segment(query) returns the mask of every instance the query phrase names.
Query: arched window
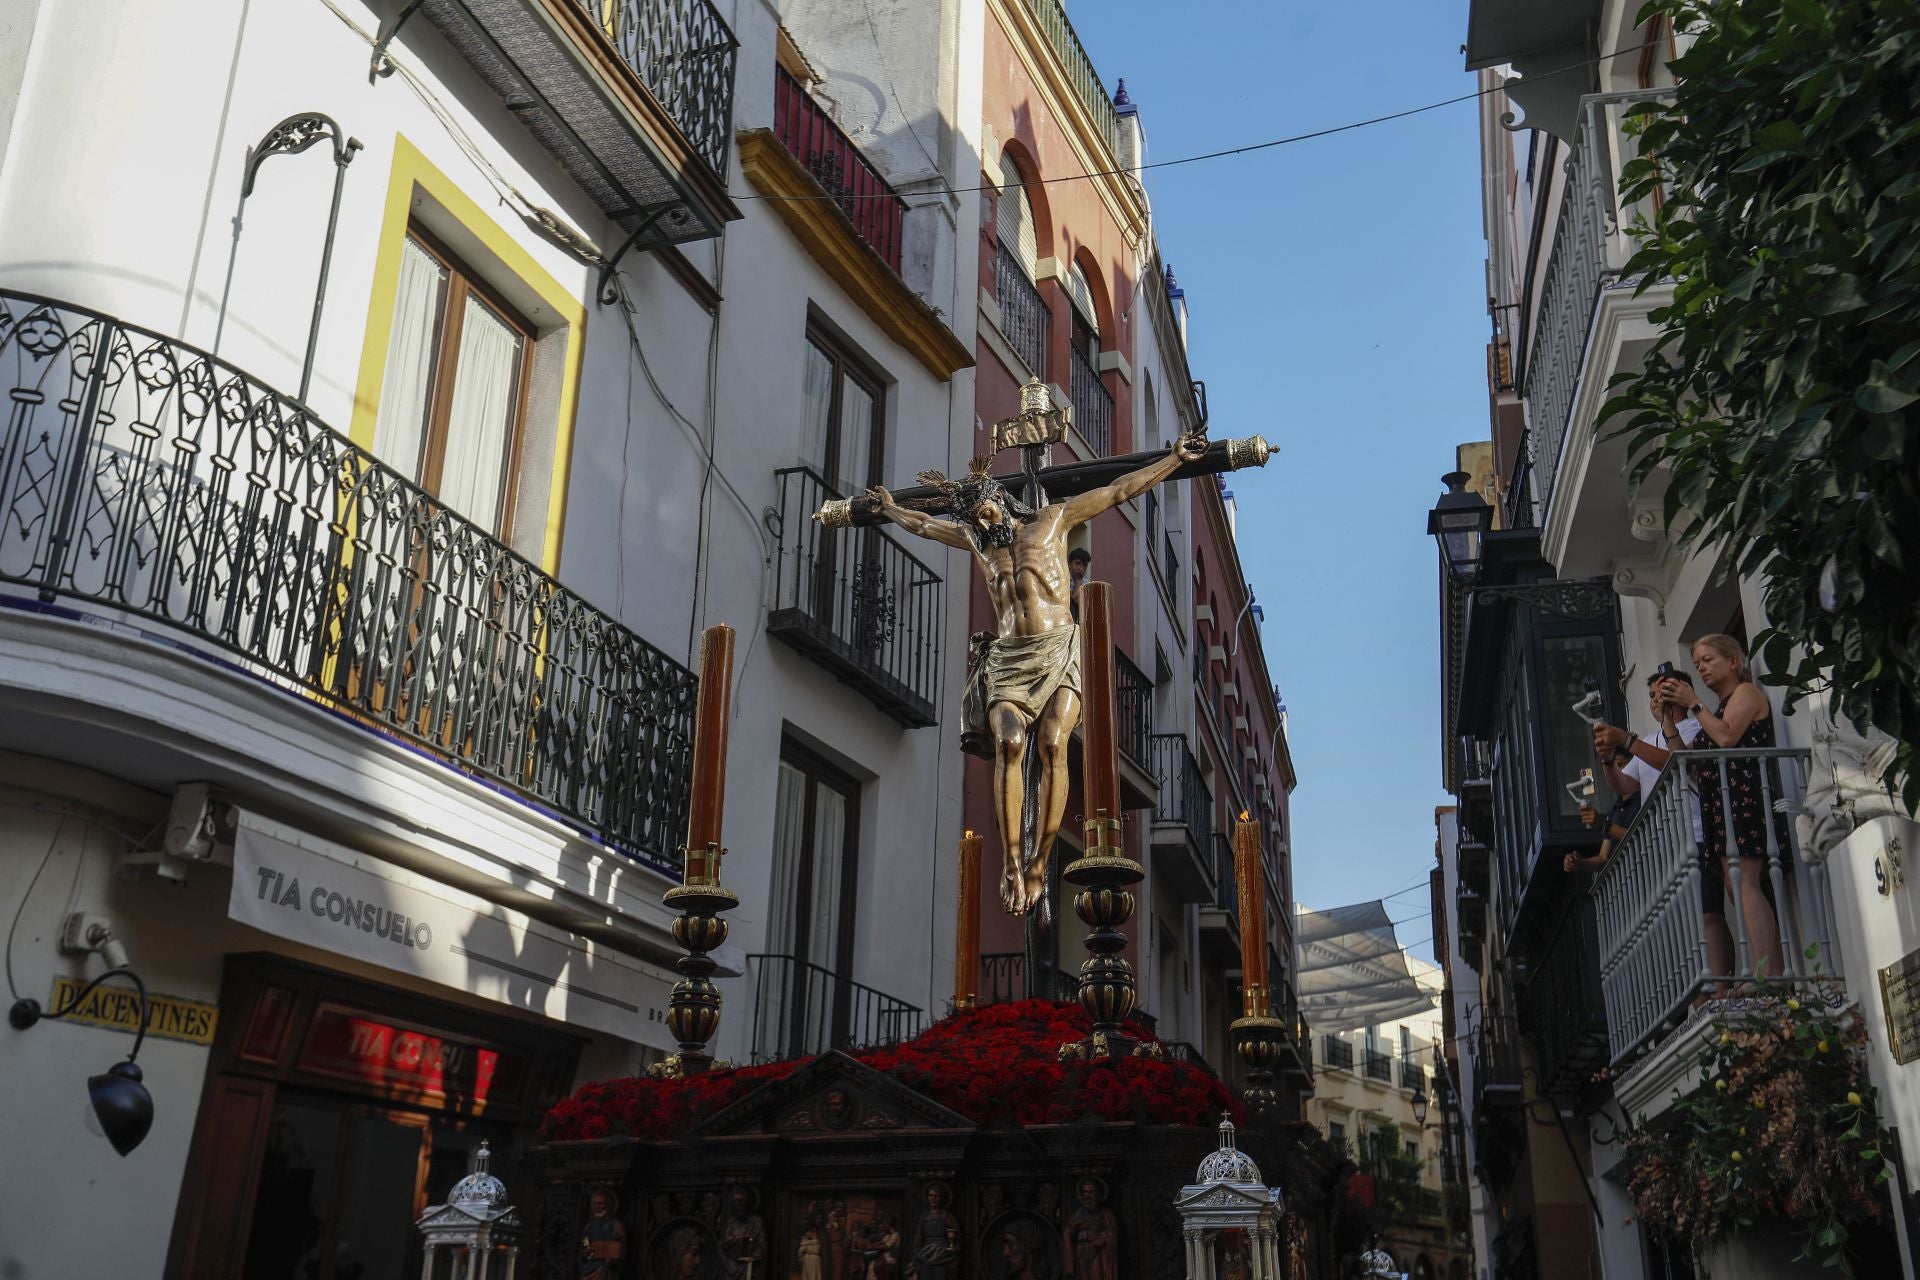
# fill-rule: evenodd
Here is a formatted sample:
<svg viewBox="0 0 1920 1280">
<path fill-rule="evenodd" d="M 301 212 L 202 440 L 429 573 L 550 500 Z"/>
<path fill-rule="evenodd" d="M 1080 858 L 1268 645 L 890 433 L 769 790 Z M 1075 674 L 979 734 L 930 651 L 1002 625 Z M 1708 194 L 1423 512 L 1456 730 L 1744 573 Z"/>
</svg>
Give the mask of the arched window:
<svg viewBox="0 0 1920 1280">
<path fill-rule="evenodd" d="M 1020 171 L 1011 152 L 1003 151 L 1000 158 L 1001 193 L 997 209 L 998 236 L 1000 244 L 1012 253 L 1030 282 L 1036 274 L 1038 261 L 1037 227 L 1030 199 L 1025 189 L 1025 177 Z"/>
<path fill-rule="evenodd" d="M 995 261 L 995 296 L 1000 315 L 1000 329 L 1007 342 L 1033 374 L 1044 380 L 1048 377 L 1046 356 L 1051 314 L 1034 283 L 1039 257 L 1037 222 L 1024 184 L 1026 180 L 1010 152 L 1003 151 L 1000 160 L 1000 191 L 996 213 L 998 248 Z"/>
</svg>

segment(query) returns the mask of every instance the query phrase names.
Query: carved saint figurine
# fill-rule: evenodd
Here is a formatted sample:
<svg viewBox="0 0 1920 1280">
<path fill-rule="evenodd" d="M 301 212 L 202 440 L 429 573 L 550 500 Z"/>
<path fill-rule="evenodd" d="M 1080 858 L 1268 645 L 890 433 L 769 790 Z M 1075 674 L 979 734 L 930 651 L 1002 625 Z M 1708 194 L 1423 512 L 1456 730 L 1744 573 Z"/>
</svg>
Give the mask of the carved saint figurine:
<svg viewBox="0 0 1920 1280">
<path fill-rule="evenodd" d="M 1176 469 L 1203 456 L 1207 447 L 1197 436 L 1180 439 L 1164 457 L 1096 489 L 1032 510 L 989 474 L 990 457 L 976 458 L 966 476 L 954 481 L 936 472 L 922 473 L 919 479 L 944 491 L 953 521 L 901 507 L 883 486 L 867 491 L 884 516 L 906 531 L 974 554 L 996 612 L 997 634 L 975 678 L 983 682 L 988 725 L 995 744 L 994 793 L 1006 862 L 1001 887 L 1004 906 L 1016 916 L 1044 906 L 1047 863 L 1068 799 L 1067 745 L 1081 715 L 1080 631 L 1073 615 L 1068 540 L 1073 529 L 1170 478 Z M 1039 752 L 1035 846 L 1023 853 L 1026 795 L 1026 756 Z"/>
<path fill-rule="evenodd" d="M 730 1193 L 729 1199 L 731 1211 L 723 1226 L 720 1239 L 720 1257 L 722 1274 L 729 1280 L 765 1280 L 767 1243 L 763 1219 L 755 1210 L 755 1195 L 747 1186 L 735 1186 Z"/>
<path fill-rule="evenodd" d="M 592 1192 L 589 1202 L 591 1215 L 583 1231 L 578 1275 L 581 1280 L 613 1280 L 625 1255 L 626 1233 L 624 1226 L 614 1215 L 618 1203 L 611 1191 L 600 1187 Z"/>
<path fill-rule="evenodd" d="M 1080 1181 L 1077 1190 L 1078 1206 L 1069 1217 L 1063 1233 L 1065 1272 L 1076 1280 L 1116 1280 L 1118 1229 L 1115 1214 L 1104 1204 L 1100 1184 L 1088 1177 Z"/>
<path fill-rule="evenodd" d="M 949 1272 L 956 1267 L 958 1256 L 958 1221 L 949 1209 L 947 1188 L 941 1183 L 928 1183 L 923 1192 L 925 1210 L 919 1219 L 916 1235 L 916 1246 L 907 1274 L 920 1280 L 948 1280 Z"/>
</svg>

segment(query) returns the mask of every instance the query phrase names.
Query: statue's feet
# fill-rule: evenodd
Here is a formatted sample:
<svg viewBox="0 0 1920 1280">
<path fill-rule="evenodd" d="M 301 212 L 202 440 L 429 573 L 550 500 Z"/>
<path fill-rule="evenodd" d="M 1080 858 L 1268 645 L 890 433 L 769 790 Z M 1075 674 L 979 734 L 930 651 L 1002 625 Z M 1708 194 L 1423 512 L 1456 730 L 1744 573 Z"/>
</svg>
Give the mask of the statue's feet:
<svg viewBox="0 0 1920 1280">
<path fill-rule="evenodd" d="M 1010 868 L 1003 873 L 1000 887 L 1000 891 L 1004 909 L 1010 915 L 1019 916 L 1024 914 L 1026 909 L 1023 900 L 1023 881 L 1015 869 Z"/>
<path fill-rule="evenodd" d="M 1025 872 L 1021 882 L 1021 896 L 1023 904 L 1018 914 L 1025 914 L 1039 906 L 1044 896 L 1046 887 L 1046 875 L 1044 865 L 1037 865 Z"/>
</svg>

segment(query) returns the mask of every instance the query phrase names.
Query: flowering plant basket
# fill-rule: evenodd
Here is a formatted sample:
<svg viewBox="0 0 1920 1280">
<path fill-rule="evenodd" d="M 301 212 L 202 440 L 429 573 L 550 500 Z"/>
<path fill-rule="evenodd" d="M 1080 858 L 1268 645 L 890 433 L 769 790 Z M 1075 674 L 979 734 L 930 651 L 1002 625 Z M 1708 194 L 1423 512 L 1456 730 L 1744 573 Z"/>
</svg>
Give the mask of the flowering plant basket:
<svg viewBox="0 0 1920 1280">
<path fill-rule="evenodd" d="M 1079 1005 L 1031 1000 L 992 1005 L 948 1016 L 908 1042 L 856 1052 L 855 1059 L 986 1128 L 1072 1123 L 1089 1119 L 1211 1127 L 1225 1110 L 1244 1122 L 1244 1113 L 1224 1083 L 1204 1069 L 1181 1061 L 1132 1056 L 1092 1062 L 1061 1062 L 1058 1046 L 1089 1035 L 1089 1019 Z M 809 1059 L 797 1059 L 665 1080 L 637 1077 L 590 1083 L 552 1107 L 542 1126 L 542 1140 L 561 1141 L 631 1138 L 646 1141 L 672 1141 L 691 1136 L 702 1121 L 760 1087 L 789 1076 Z M 1158 1044 L 1142 1027 L 1133 1026 L 1128 1034 Z"/>
<path fill-rule="evenodd" d="M 1795 997 L 1765 990 L 1739 1013 L 1714 1019 L 1719 1032 L 1699 1054 L 1700 1088 L 1675 1102 L 1667 1124 L 1655 1130 L 1642 1121 L 1626 1143 L 1630 1190 L 1641 1224 L 1703 1248 L 1728 1234 L 1762 1221 L 1790 1222 L 1805 1232 L 1803 1255 L 1850 1276 L 1849 1230 L 1885 1212 L 1879 1189 L 1888 1177 L 1886 1139 L 1863 1068 L 1864 1027 L 1857 1010 L 1844 1007 L 1839 987 L 1828 982 Z"/>
</svg>

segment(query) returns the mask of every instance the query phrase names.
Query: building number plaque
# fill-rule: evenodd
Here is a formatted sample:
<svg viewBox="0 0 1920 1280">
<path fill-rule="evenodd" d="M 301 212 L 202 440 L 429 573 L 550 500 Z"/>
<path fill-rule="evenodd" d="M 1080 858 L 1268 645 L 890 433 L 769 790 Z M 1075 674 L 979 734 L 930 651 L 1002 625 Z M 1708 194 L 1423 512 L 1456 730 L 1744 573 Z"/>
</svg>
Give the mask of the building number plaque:
<svg viewBox="0 0 1920 1280">
<path fill-rule="evenodd" d="M 1920 1057 L 1920 950 L 1916 950 L 1878 972 L 1887 1028 L 1889 1049 L 1896 1062 L 1905 1063 Z"/>
</svg>

